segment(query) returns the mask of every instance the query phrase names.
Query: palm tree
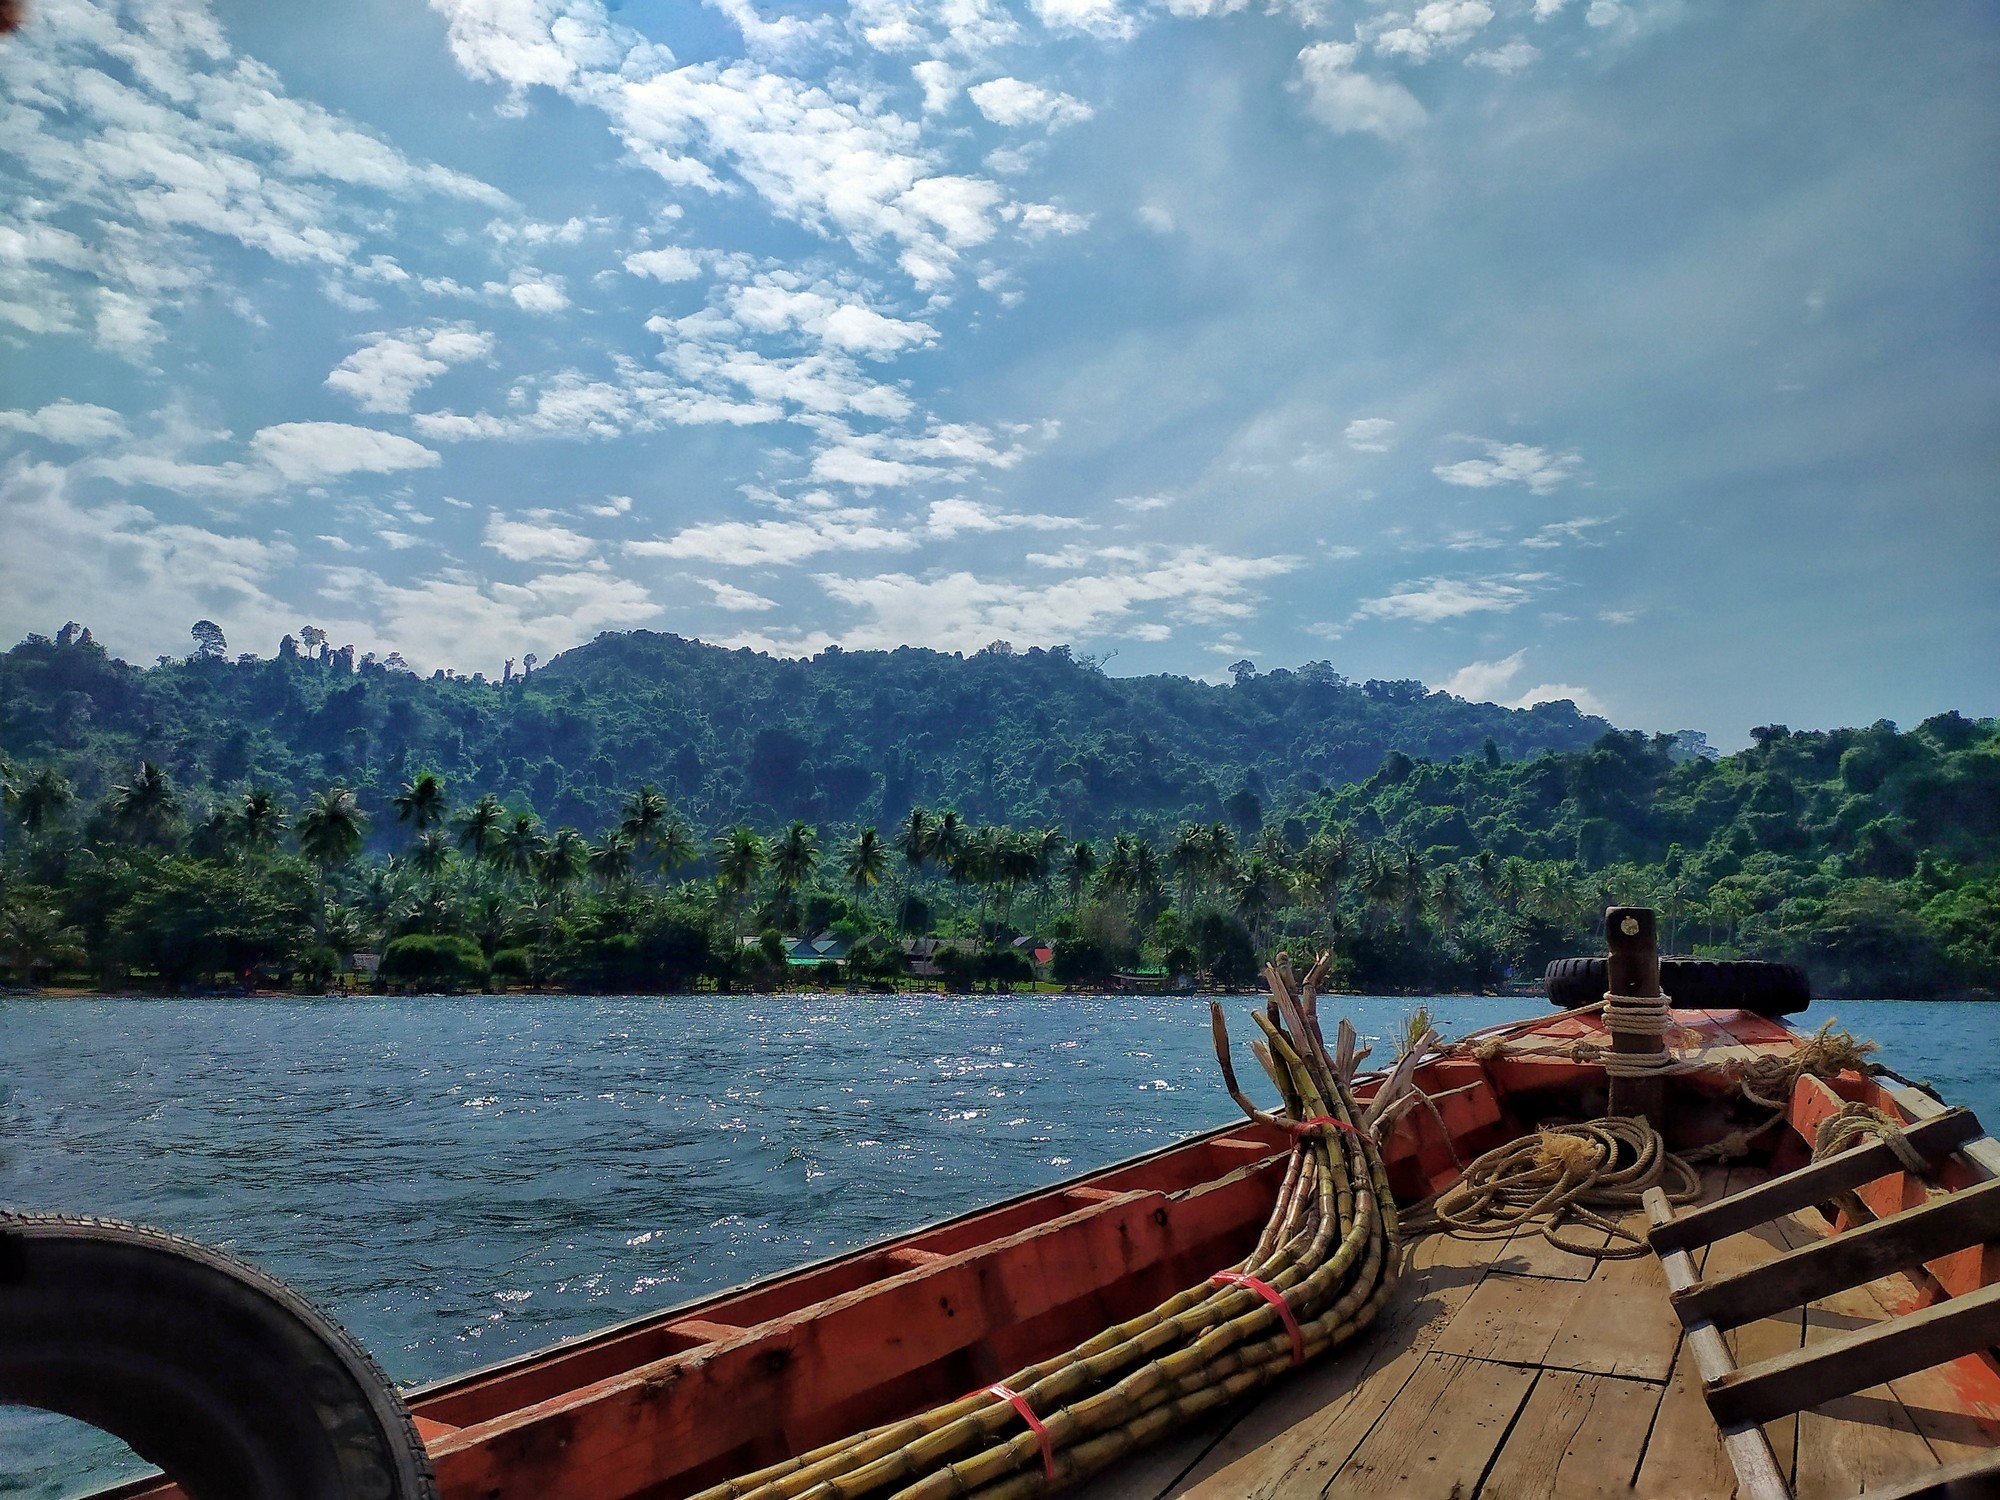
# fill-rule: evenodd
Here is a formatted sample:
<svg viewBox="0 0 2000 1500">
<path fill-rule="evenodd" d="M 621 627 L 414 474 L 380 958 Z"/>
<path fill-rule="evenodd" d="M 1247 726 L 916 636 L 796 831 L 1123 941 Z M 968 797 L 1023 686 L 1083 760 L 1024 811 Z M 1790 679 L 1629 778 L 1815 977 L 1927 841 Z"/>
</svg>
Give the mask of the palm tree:
<svg viewBox="0 0 2000 1500">
<path fill-rule="evenodd" d="M 1177 830 L 1168 848 L 1167 863 L 1180 885 L 1182 905 L 1192 906 L 1197 884 L 1208 865 L 1208 829 L 1203 825 L 1188 823 Z"/>
<path fill-rule="evenodd" d="M 767 861 L 767 851 L 763 840 L 748 826 L 738 825 L 729 832 L 715 839 L 713 849 L 718 881 L 731 906 L 738 909 L 755 886 Z"/>
<path fill-rule="evenodd" d="M 875 828 L 870 825 L 858 831 L 843 850 L 843 872 L 850 887 L 858 896 L 863 896 L 880 884 L 888 863 L 887 852 Z"/>
<path fill-rule="evenodd" d="M 14 983 L 31 984 L 34 969 L 83 963 L 85 954 L 79 930 L 62 922 L 61 915 L 55 908 L 39 901 L 19 900 L 0 908 L 0 950 L 12 959 Z"/>
<path fill-rule="evenodd" d="M 451 843 L 442 828 L 432 827 L 419 834 L 413 842 L 409 856 L 410 864 L 434 883 L 451 859 Z"/>
<path fill-rule="evenodd" d="M 1072 914 L 1098 865 L 1095 849 L 1089 841 L 1079 840 L 1070 846 L 1060 862 L 1060 873 L 1064 887 L 1070 898 Z"/>
<path fill-rule="evenodd" d="M 653 838 L 653 858 L 658 867 L 671 874 L 698 858 L 699 854 L 692 829 L 677 814 L 669 817 Z"/>
<path fill-rule="evenodd" d="M 581 879 L 588 867 L 590 852 L 589 844 L 575 827 L 564 826 L 542 847 L 536 870 L 538 880 L 544 888 L 560 895 Z"/>
<path fill-rule="evenodd" d="M 229 832 L 233 844 L 249 852 L 261 854 L 275 851 L 288 824 L 285 809 L 275 793 L 269 789 L 258 788 L 245 793 L 241 801 L 229 815 Z"/>
<path fill-rule="evenodd" d="M 1440 868 L 1433 880 L 1430 895 L 1431 908 L 1438 918 L 1440 928 L 1447 938 L 1451 935 L 1464 910 L 1465 900 L 1461 872 L 1457 864 L 1447 864 Z"/>
<path fill-rule="evenodd" d="M 531 811 L 517 812 L 493 840 L 487 856 L 490 864 L 503 874 L 524 880 L 533 876 L 540 862 L 546 842 L 539 820 Z"/>
<path fill-rule="evenodd" d="M 169 841 L 180 818 L 180 801 L 163 770 L 151 760 L 143 760 L 137 776 L 129 783 L 115 787 L 109 803 L 112 823 L 119 834 L 131 842 L 141 844 L 163 844 Z"/>
<path fill-rule="evenodd" d="M 74 790 L 70 782 L 52 767 L 41 767 L 9 790 L 16 814 L 24 829 L 32 837 L 39 837 L 75 800 Z"/>
<path fill-rule="evenodd" d="M 911 808 L 898 825 L 894 837 L 894 848 L 904 862 L 904 900 L 898 903 L 898 919 L 906 912 L 908 897 L 914 893 L 917 876 L 931 856 L 935 834 L 935 823 L 929 811 L 921 806 Z"/>
<path fill-rule="evenodd" d="M 1241 866 L 1234 885 L 1233 904 L 1236 913 L 1250 929 L 1253 943 L 1261 957 L 1264 949 L 1262 929 L 1281 887 L 1280 875 L 1262 855 L 1254 854 Z"/>
<path fill-rule="evenodd" d="M 392 799 L 399 821 L 412 824 L 412 834 L 419 837 L 444 823 L 448 808 L 446 785 L 442 777 L 436 773 L 427 771 L 404 783 L 399 793 Z"/>
<path fill-rule="evenodd" d="M 929 848 L 930 859 L 948 873 L 955 873 L 956 865 L 967 844 L 970 831 L 956 810 L 947 810 L 936 819 Z"/>
<path fill-rule="evenodd" d="M 588 869 L 606 892 L 631 879 L 635 867 L 633 842 L 631 837 L 621 826 L 607 831 L 601 844 L 591 849 L 588 856 Z"/>
<path fill-rule="evenodd" d="M 817 834 L 811 826 L 802 820 L 794 819 L 771 852 L 769 861 L 774 881 L 778 889 L 789 901 L 810 877 L 819 860 Z"/>
<path fill-rule="evenodd" d="M 297 836 L 300 852 L 322 870 L 322 879 L 333 866 L 347 862 L 360 852 L 368 816 L 360 809 L 354 791 L 336 786 L 324 789 L 309 800 L 297 823 Z"/>
<path fill-rule="evenodd" d="M 1165 903 L 1165 885 L 1163 865 L 1157 852 L 1149 842 L 1142 837 L 1135 836 L 1131 841 L 1128 854 L 1128 884 L 1136 899 L 1136 913 L 1143 924 L 1150 924 L 1158 915 Z"/>
<path fill-rule="evenodd" d="M 1404 900 L 1404 869 L 1402 863 L 1384 845 L 1369 845 L 1362 858 L 1360 876 L 1362 894 L 1367 902 L 1371 930 L 1378 930 L 1388 913 L 1395 910 Z"/>
<path fill-rule="evenodd" d="M 505 820 L 506 810 L 496 795 L 488 791 L 461 815 L 458 836 L 461 846 L 469 849 L 475 859 L 483 862 L 487 859 L 493 843 Z"/>
<path fill-rule="evenodd" d="M 1411 844 L 1401 851 L 1403 894 L 1402 922 L 1406 932 L 1414 932 L 1421 922 L 1428 896 L 1426 856 Z"/>
</svg>

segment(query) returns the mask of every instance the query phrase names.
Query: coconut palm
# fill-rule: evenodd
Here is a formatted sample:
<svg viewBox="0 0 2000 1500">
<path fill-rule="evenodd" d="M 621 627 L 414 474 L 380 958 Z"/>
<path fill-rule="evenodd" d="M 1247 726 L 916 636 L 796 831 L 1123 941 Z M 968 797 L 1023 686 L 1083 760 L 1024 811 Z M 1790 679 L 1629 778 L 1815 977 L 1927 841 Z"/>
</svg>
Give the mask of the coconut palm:
<svg viewBox="0 0 2000 1500">
<path fill-rule="evenodd" d="M 297 823 L 297 838 L 300 852 L 322 870 L 322 877 L 333 867 L 351 860 L 360 852 L 368 818 L 359 806 L 355 793 L 344 787 L 337 786 L 324 789 L 310 798 Z"/>
<path fill-rule="evenodd" d="M 670 875 L 700 857 L 693 831 L 679 815 L 671 815 L 653 836 L 652 855 L 657 866 Z"/>
<path fill-rule="evenodd" d="M 774 882 L 781 893 L 789 900 L 810 877 L 819 860 L 817 835 L 813 827 L 802 820 L 794 819 L 771 851 L 769 862 Z"/>
<path fill-rule="evenodd" d="M 1404 868 L 1402 862 L 1385 845 L 1369 845 L 1363 854 L 1359 876 L 1362 895 L 1367 903 L 1371 931 L 1379 931 L 1388 914 L 1400 906 L 1404 898 Z"/>
<path fill-rule="evenodd" d="M 1430 905 L 1442 931 L 1447 937 L 1451 935 L 1464 912 L 1465 896 L 1460 868 L 1455 864 L 1448 864 L 1441 867 L 1433 878 L 1430 891 Z"/>
<path fill-rule="evenodd" d="M 588 867 L 590 847 L 578 830 L 565 825 L 548 839 L 539 856 L 536 871 L 537 879 L 545 889 L 560 894 L 565 892 L 584 876 Z"/>
<path fill-rule="evenodd" d="M 634 847 L 631 836 L 620 826 L 607 831 L 601 844 L 592 848 L 588 856 L 588 870 L 606 892 L 630 880 L 635 870 Z"/>
<path fill-rule="evenodd" d="M 1414 932 L 1420 923 L 1426 908 L 1429 892 L 1427 877 L 1428 862 L 1426 856 L 1411 844 L 1401 849 L 1403 911 L 1402 922 L 1406 932 Z"/>
<path fill-rule="evenodd" d="M 868 826 L 858 831 L 843 849 L 842 862 L 843 873 L 851 889 L 860 897 L 880 885 L 888 863 L 887 851 L 874 827 Z"/>
<path fill-rule="evenodd" d="M 1261 955 L 1263 948 L 1263 927 L 1282 887 L 1281 873 L 1261 854 L 1252 854 L 1240 867 L 1235 880 L 1232 894 L 1235 913 L 1250 930 L 1253 944 Z"/>
<path fill-rule="evenodd" d="M 955 873 L 956 864 L 966 847 L 971 834 L 965 822 L 955 810 L 947 810 L 937 817 L 932 834 L 929 851 L 931 861 L 948 873 Z"/>
<path fill-rule="evenodd" d="M 484 794 L 460 816 L 458 838 L 461 846 L 467 848 L 476 860 L 485 862 L 506 818 L 506 809 L 495 794 L 489 792 Z"/>
<path fill-rule="evenodd" d="M 451 860 L 451 843 L 443 829 L 432 827 L 419 834 L 413 842 L 408 858 L 411 865 L 433 882 L 437 880 Z"/>
<path fill-rule="evenodd" d="M 399 822 L 411 823 L 413 835 L 419 837 L 443 824 L 448 810 L 446 785 L 442 777 L 434 772 L 425 772 L 411 780 L 404 782 L 400 791 L 392 800 Z"/>
<path fill-rule="evenodd" d="M 40 837 L 75 801 L 72 784 L 53 767 L 41 767 L 10 786 L 10 797 L 17 817 L 25 831 L 32 837 Z"/>
<path fill-rule="evenodd" d="M 276 793 L 266 788 L 257 788 L 245 793 L 240 802 L 229 813 L 228 829 L 230 841 L 237 847 L 251 853 L 263 854 L 275 851 L 288 824 L 286 812 Z"/>
<path fill-rule="evenodd" d="M 1079 840 L 1072 844 L 1060 861 L 1059 872 L 1064 888 L 1069 896 L 1073 913 L 1098 866 L 1097 853 L 1089 841 Z"/>
<path fill-rule="evenodd" d="M 547 843 L 539 820 L 532 812 L 523 811 L 515 814 L 496 835 L 490 844 L 487 857 L 492 867 L 503 874 L 522 880 L 530 879 L 537 871 Z"/>
<path fill-rule="evenodd" d="M 0 908 L 0 951 L 11 958 L 15 983 L 31 984 L 34 969 L 84 963 L 85 952 L 79 930 L 62 922 L 60 911 L 40 900 L 18 899 Z"/>
<path fill-rule="evenodd" d="M 732 907 L 739 909 L 755 886 L 767 862 L 766 844 L 755 831 L 744 825 L 738 825 L 727 833 L 716 838 L 712 849 L 719 885 Z"/>
<path fill-rule="evenodd" d="M 132 781 L 114 788 L 109 804 L 112 826 L 123 839 L 136 844 L 165 844 L 171 840 L 181 817 L 180 801 L 164 771 L 152 760 L 144 760 Z"/>
</svg>

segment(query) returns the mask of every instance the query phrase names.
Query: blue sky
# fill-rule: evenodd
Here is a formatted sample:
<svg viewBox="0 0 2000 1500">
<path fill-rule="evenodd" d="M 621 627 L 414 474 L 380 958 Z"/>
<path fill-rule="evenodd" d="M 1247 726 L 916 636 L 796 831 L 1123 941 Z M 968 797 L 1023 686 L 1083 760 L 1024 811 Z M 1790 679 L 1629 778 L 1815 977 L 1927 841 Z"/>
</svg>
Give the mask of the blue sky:
<svg viewBox="0 0 2000 1500">
<path fill-rule="evenodd" d="M 1074 644 L 1118 673 L 1329 661 L 1351 677 L 1415 677 L 1481 701 L 1570 698 L 1621 723 L 1740 742 L 1753 723 L 1813 726 L 2000 710 L 2000 211 L 2000 18 L 1989 6 L 1597 0 L 869 0 L 823 8 L 734 0 L 364 0 L 351 4 L 33 1 L 25 30 L 0 44 L 0 624 L 8 639 L 78 618 L 129 659 L 184 652 L 198 616 L 261 655 L 304 623 L 368 650 L 468 672 L 638 626 L 791 654 L 845 647 Z"/>
</svg>

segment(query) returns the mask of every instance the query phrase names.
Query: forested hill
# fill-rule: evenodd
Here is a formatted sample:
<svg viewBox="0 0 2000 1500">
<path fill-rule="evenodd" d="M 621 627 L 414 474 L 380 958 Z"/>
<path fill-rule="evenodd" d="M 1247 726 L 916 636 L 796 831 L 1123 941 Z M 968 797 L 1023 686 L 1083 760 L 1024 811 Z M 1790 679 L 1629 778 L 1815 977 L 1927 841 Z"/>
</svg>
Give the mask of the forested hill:
<svg viewBox="0 0 2000 1500">
<path fill-rule="evenodd" d="M 0 750 L 19 763 L 58 763 L 85 799 L 102 796 L 148 757 L 197 797 L 265 786 L 293 799 L 338 781 L 377 812 L 410 775 L 437 770 L 463 802 L 487 791 L 534 806 L 550 824 L 604 827 L 636 785 L 657 784 L 699 830 L 803 818 L 821 825 L 891 824 L 912 805 L 953 806 L 971 820 L 1059 826 L 1074 836 L 1219 819 L 1254 827 L 1259 813 L 1371 775 L 1391 751 L 1439 761 L 1493 747 L 1506 760 L 1589 746 L 1611 726 L 1563 701 L 1523 711 L 1468 703 L 1411 681 L 1350 683 L 1325 662 L 1259 674 L 1242 662 L 1229 686 L 1167 676 L 1116 678 L 1067 651 L 988 649 L 968 658 L 926 650 L 826 651 L 808 660 L 779 659 L 652 632 L 605 635 L 507 683 L 415 674 L 311 643 L 307 652 L 229 659 L 214 633 L 191 658 L 142 669 L 115 660 L 72 629 L 59 641 L 33 636 L 0 657 Z"/>
</svg>

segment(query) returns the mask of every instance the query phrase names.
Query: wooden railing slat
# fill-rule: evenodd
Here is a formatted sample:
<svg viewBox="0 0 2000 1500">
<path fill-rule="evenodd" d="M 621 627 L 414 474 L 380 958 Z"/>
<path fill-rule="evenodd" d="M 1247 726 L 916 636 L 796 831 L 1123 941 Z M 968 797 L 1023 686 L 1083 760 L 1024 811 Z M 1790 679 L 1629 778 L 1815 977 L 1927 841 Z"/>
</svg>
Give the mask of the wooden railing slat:
<svg viewBox="0 0 2000 1500">
<path fill-rule="evenodd" d="M 1657 1253 L 1709 1243 L 1829 1199 L 1838 1193 L 1902 1169 L 1900 1160 L 1886 1141 L 1874 1140 L 1708 1205 L 1677 1215 L 1666 1224 L 1652 1227 L 1648 1238 Z M 1952 1108 L 1910 1126 L 1904 1134 L 1910 1145 L 1933 1161 L 1980 1135 L 1980 1123 L 1970 1110 Z"/>
<path fill-rule="evenodd" d="M 1751 1366 L 1741 1368 L 1706 1384 L 1705 1395 L 1719 1426 L 1766 1421 L 2000 1344 L 2000 1285 L 1996 1285 Z"/>
</svg>

